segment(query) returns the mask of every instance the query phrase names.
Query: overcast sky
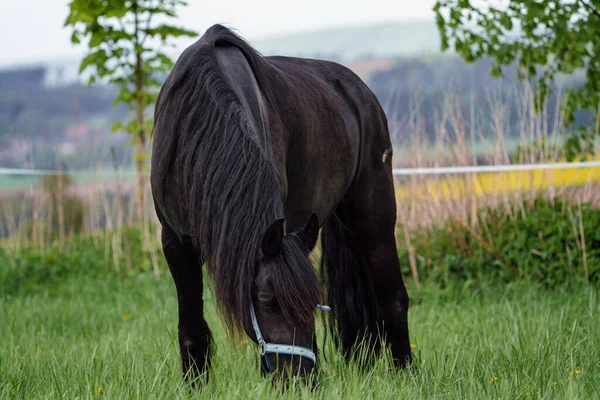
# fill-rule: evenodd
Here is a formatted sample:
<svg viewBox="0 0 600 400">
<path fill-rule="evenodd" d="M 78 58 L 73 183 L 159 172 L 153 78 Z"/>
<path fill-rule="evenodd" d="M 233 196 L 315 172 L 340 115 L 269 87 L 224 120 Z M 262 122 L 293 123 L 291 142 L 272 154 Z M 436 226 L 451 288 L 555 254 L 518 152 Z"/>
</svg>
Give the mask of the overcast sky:
<svg viewBox="0 0 600 400">
<path fill-rule="evenodd" d="M 251 40 L 279 34 L 302 31 L 316 28 L 363 24 L 375 22 L 433 19 L 432 8 L 435 0 L 295 0 L 291 1 L 277 0 L 188 0 L 189 6 L 180 10 L 180 25 L 201 33 L 213 23 L 222 23 L 237 30 L 243 36 Z M 85 51 L 81 46 L 75 47 L 70 44 L 70 32 L 62 26 L 68 12 L 68 1 L 58 0 L 0 0 L 0 65 L 37 61 L 77 58 Z"/>
</svg>

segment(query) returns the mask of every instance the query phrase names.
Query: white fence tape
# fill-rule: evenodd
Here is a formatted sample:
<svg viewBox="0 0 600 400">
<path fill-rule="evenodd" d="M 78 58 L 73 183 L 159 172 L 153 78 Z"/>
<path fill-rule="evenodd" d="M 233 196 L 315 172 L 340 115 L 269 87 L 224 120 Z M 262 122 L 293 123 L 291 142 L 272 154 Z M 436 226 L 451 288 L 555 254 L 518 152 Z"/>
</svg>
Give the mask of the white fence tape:
<svg viewBox="0 0 600 400">
<path fill-rule="evenodd" d="M 0 175 L 26 175 L 33 176 L 52 175 L 57 174 L 62 172 L 47 170 L 24 169 L 10 168 L 0 168 Z"/>
<path fill-rule="evenodd" d="M 506 172 L 518 171 L 539 170 L 565 169 L 580 168 L 600 167 L 600 161 L 593 161 L 591 162 L 554 163 L 538 164 L 525 164 L 503 165 L 464 166 L 448 167 L 418 168 L 397 168 L 393 170 L 393 174 L 397 176 L 422 175 L 435 175 L 450 174 L 473 173 Z"/>
<path fill-rule="evenodd" d="M 416 168 L 399 168 L 393 169 L 393 174 L 397 176 L 424 175 L 436 175 L 451 174 L 474 173 L 499 172 L 524 171 L 533 170 L 543 170 L 562 169 L 600 167 L 600 161 L 592 161 L 590 162 L 554 163 L 538 164 L 525 164 L 503 165 L 462 166 L 448 167 Z M 25 175 L 34 176 L 49 175 L 63 173 L 62 171 L 27 169 L 0 168 L 0 175 Z M 112 171 L 111 175 L 116 174 Z"/>
<path fill-rule="evenodd" d="M 0 168 L 0 175 L 7 175 L 36 176 L 55 175 L 67 173 L 68 174 L 79 172 L 84 172 L 86 171 L 65 170 L 67 171 L 55 170 L 48 170 L 28 169 L 6 168 Z M 118 174 L 122 174 L 122 171 L 117 172 L 113 171 L 90 171 L 89 174 L 91 176 L 114 176 Z"/>
</svg>

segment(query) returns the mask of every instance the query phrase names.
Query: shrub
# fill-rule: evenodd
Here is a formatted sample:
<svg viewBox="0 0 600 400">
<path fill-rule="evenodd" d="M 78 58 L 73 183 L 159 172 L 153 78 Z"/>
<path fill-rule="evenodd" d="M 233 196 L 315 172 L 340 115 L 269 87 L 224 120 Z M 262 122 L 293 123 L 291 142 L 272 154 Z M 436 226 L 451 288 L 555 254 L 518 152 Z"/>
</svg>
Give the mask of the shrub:
<svg viewBox="0 0 600 400">
<path fill-rule="evenodd" d="M 84 236 L 75 236 L 67 249 L 57 239 L 48 246 L 35 246 L 23 247 L 17 250 L 8 250 L 0 245 L 0 297 L 26 292 L 32 292 L 43 289 L 51 289 L 55 286 L 77 279 L 116 277 L 126 278 L 152 269 L 150 253 L 142 248 L 142 241 L 139 229 L 131 227 L 124 227 L 119 231 L 104 231 Z M 122 266 L 118 272 L 115 268 L 115 261 Z M 157 257 L 157 261 L 163 262 L 163 257 Z"/>
<path fill-rule="evenodd" d="M 488 280 L 506 282 L 522 279 L 538 282 L 549 288 L 566 282 L 583 281 L 587 278 L 590 282 L 600 282 L 600 210 L 593 208 L 588 204 L 574 205 L 557 199 L 549 200 L 540 198 L 531 203 L 527 201 L 513 203 L 496 208 L 485 208 L 480 210 L 476 227 L 452 222 L 433 227 L 428 231 L 420 231 L 411 233 L 411 243 L 416 254 L 415 261 L 419 278 L 445 283 L 451 280 Z M 410 265 L 408 251 L 400 246 L 399 253 L 402 268 L 409 272 Z M 399 244 L 406 243 L 401 236 Z"/>
</svg>

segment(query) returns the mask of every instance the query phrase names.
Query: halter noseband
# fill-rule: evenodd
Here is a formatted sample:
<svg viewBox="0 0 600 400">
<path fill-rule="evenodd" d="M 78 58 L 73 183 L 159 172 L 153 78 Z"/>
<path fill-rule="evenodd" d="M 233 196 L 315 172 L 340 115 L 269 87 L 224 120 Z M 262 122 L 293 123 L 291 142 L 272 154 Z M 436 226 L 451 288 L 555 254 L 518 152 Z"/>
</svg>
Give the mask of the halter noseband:
<svg viewBox="0 0 600 400">
<path fill-rule="evenodd" d="M 252 303 L 250 306 L 250 314 L 258 345 L 259 355 L 264 362 L 260 362 L 262 367 L 267 372 L 273 372 L 275 369 L 270 362 L 266 355 L 271 353 L 276 354 L 284 354 L 303 357 L 309 360 L 316 366 L 316 355 L 312 350 L 301 346 L 267 343 L 264 339 L 257 320 L 253 305 Z M 327 312 L 331 310 L 329 306 L 317 305 L 317 308 Z"/>
</svg>

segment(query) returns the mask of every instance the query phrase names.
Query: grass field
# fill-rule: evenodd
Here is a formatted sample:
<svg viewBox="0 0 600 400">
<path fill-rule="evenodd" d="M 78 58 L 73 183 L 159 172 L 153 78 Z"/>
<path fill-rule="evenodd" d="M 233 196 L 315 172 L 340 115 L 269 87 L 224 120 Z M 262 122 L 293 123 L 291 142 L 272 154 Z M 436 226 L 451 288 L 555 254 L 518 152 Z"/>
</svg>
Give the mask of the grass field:
<svg viewBox="0 0 600 400">
<path fill-rule="evenodd" d="M 466 285 L 443 289 L 427 284 L 420 287 L 408 286 L 411 297 L 410 326 L 416 361 L 413 370 L 396 373 L 390 369 L 387 360 L 381 359 L 372 370 L 361 372 L 353 365 L 349 365 L 328 345 L 321 354 L 320 388 L 314 396 L 304 387 L 296 385 L 284 395 L 259 373 L 256 349 L 252 342 L 227 339 L 214 312 L 214 300 L 210 291 L 205 289 L 207 318 L 217 342 L 212 378 L 205 388 L 190 391 L 181 381 L 177 341 L 177 308 L 175 292 L 168 273 L 164 268 L 158 280 L 150 273 L 137 273 L 123 279 L 112 273 L 93 278 L 85 274 L 68 276 L 59 283 L 35 289 L 20 289 L 4 296 L 0 304 L 0 397 L 8 399 L 75 398 L 133 398 L 148 399 L 189 398 L 263 399 L 282 398 L 371 399 L 420 398 L 592 399 L 600 397 L 600 302 L 596 288 L 582 287 L 577 289 L 546 291 L 525 283 L 501 287 L 474 287 Z"/>
</svg>

